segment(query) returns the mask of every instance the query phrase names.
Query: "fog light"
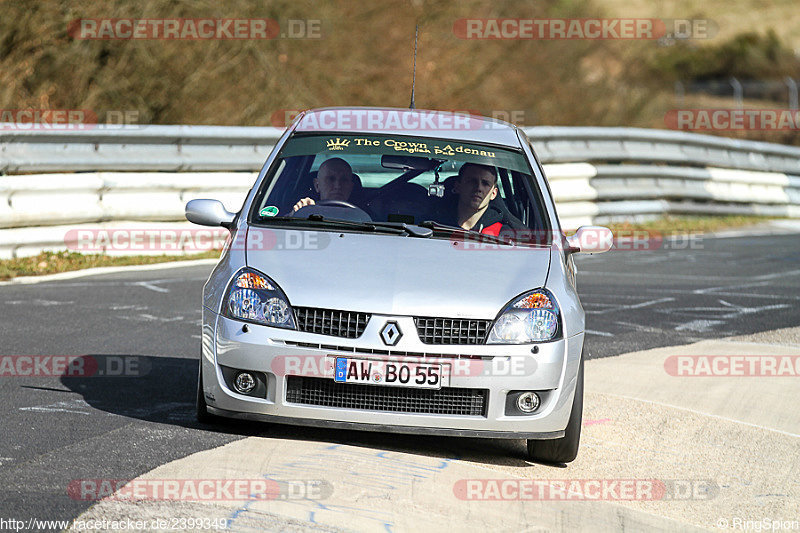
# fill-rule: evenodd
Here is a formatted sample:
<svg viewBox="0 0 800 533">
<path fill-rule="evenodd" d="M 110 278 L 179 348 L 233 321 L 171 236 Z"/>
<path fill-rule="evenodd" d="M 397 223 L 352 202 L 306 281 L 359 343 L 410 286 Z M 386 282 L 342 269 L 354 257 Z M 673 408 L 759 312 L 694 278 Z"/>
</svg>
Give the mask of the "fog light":
<svg viewBox="0 0 800 533">
<path fill-rule="evenodd" d="M 247 372 L 240 372 L 236 377 L 234 381 L 234 388 L 238 393 L 243 394 L 248 394 L 255 388 L 257 383 L 253 375 Z M 538 406 L 538 399 L 537 404 Z"/>
<path fill-rule="evenodd" d="M 521 411 L 525 413 L 531 413 L 535 411 L 539 408 L 540 403 L 540 399 L 538 395 L 534 392 L 525 392 L 520 394 L 517 400 L 517 408 Z"/>
</svg>

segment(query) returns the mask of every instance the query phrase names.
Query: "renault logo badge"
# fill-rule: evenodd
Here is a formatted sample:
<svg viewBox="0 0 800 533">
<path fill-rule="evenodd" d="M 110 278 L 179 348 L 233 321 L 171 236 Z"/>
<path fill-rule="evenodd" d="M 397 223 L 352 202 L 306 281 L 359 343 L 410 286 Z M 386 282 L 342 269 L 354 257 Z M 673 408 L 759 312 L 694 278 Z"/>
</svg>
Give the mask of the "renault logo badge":
<svg viewBox="0 0 800 533">
<path fill-rule="evenodd" d="M 402 332 L 396 322 L 390 321 L 385 324 L 380 333 L 381 338 L 386 345 L 392 346 L 396 345 L 402 336 Z"/>
</svg>

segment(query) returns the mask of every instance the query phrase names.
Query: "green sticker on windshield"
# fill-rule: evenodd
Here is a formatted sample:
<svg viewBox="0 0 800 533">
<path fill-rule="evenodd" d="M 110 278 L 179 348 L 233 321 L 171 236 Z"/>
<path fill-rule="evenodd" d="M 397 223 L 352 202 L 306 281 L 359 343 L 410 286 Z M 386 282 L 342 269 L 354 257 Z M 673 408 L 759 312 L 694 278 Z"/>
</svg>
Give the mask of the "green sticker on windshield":
<svg viewBox="0 0 800 533">
<path fill-rule="evenodd" d="M 260 212 L 260 216 L 265 217 L 273 217 L 278 215 L 279 211 L 278 207 L 272 206 L 268 206 L 263 208 Z"/>
</svg>

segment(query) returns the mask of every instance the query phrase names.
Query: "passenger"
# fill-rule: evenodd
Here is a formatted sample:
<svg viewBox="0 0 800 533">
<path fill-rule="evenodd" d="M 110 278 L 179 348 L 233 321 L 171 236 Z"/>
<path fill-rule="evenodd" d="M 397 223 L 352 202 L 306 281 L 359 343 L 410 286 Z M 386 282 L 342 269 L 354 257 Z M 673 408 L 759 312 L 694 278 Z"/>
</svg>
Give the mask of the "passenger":
<svg viewBox="0 0 800 533">
<path fill-rule="evenodd" d="M 449 213 L 450 219 L 447 224 L 478 232 L 497 236 L 506 222 L 504 212 L 489 204 L 498 194 L 498 177 L 496 169 L 491 166 L 472 163 L 465 163 L 459 170 L 458 177 L 453 188 L 453 192 L 457 200 L 453 212 Z"/>
<path fill-rule="evenodd" d="M 319 195 L 319 201 L 331 201 L 335 200 L 348 202 L 354 187 L 355 182 L 351 167 L 344 159 L 338 158 L 333 158 L 325 161 L 320 165 L 317 176 L 313 181 L 314 188 Z M 311 205 L 315 205 L 315 201 L 309 197 L 305 197 L 300 200 L 293 206 L 293 210 L 297 211 L 305 206 Z"/>
</svg>

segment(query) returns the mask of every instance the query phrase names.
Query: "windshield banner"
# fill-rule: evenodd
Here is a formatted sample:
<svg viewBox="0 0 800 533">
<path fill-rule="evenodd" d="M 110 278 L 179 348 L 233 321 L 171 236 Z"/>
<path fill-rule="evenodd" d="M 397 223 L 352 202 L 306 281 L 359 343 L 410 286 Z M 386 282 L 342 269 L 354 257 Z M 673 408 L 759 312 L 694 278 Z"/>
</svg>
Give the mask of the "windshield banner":
<svg viewBox="0 0 800 533">
<path fill-rule="evenodd" d="M 428 158 L 479 163 L 527 173 L 530 171 L 523 155 L 514 151 L 456 141 L 403 136 L 335 135 L 295 136 L 284 148 L 281 157 L 304 156 L 321 154 L 340 155 L 357 154 L 380 155 L 410 155 Z"/>
</svg>

